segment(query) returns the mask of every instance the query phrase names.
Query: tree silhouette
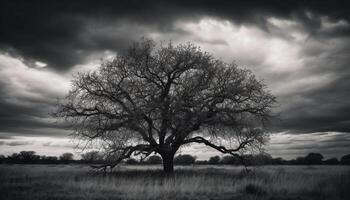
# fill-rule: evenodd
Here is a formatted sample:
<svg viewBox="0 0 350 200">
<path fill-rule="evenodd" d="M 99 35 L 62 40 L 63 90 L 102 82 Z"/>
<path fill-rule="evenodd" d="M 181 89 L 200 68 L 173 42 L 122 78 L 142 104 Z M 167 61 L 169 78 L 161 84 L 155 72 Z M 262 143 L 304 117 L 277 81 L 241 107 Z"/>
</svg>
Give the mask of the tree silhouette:
<svg viewBox="0 0 350 200">
<path fill-rule="evenodd" d="M 185 155 L 179 155 L 174 158 L 174 162 L 175 164 L 184 165 L 190 165 L 195 163 L 196 157 L 193 156 L 188 154 L 183 154 Z"/>
<path fill-rule="evenodd" d="M 324 164 L 329 165 L 335 165 L 339 164 L 339 160 L 336 158 L 330 158 L 326 160 L 325 159 Z"/>
<path fill-rule="evenodd" d="M 251 164 L 254 165 L 263 165 L 272 164 L 272 156 L 270 154 L 266 153 L 260 153 L 260 154 L 253 156 L 252 159 Z"/>
<path fill-rule="evenodd" d="M 81 154 L 82 160 L 83 161 L 86 163 L 102 163 L 104 159 L 103 160 L 103 155 L 98 151 L 91 151 Z"/>
<path fill-rule="evenodd" d="M 341 163 L 343 164 L 350 165 L 350 154 L 348 154 L 341 157 Z"/>
<path fill-rule="evenodd" d="M 212 156 L 214 157 L 210 157 L 208 161 L 208 164 L 218 164 L 220 160 L 220 157 L 218 156 Z"/>
<path fill-rule="evenodd" d="M 157 155 L 152 155 L 154 156 L 150 156 L 147 160 L 146 163 L 149 164 L 161 164 L 162 162 L 162 158 L 161 157 Z"/>
<path fill-rule="evenodd" d="M 40 158 L 40 156 L 35 154 L 37 153 L 34 151 L 22 151 L 19 153 L 19 157 L 22 162 L 27 163 L 38 161 Z"/>
<path fill-rule="evenodd" d="M 69 163 L 69 162 L 73 161 L 73 154 L 68 152 L 69 153 L 64 153 L 58 158 L 65 163 Z"/>
<path fill-rule="evenodd" d="M 158 48 L 153 41 L 145 39 L 132 45 L 125 54 L 120 54 L 110 61 L 105 61 L 97 71 L 78 74 L 73 81 L 73 86 L 66 98 L 60 102 L 56 115 L 63 118 L 72 123 L 73 134 L 77 139 L 100 144 L 108 159 L 106 164 L 100 167 L 110 166 L 112 168 L 120 162 L 134 154 L 146 157 L 154 151 L 162 156 L 164 172 L 173 173 L 173 158 L 180 146 L 196 143 L 204 144 L 226 154 L 237 156 L 241 153 L 249 150 L 258 150 L 268 137 L 263 128 L 271 107 L 275 102 L 275 97 L 270 94 L 263 83 L 255 78 L 251 71 L 239 68 L 234 64 L 228 64 L 216 59 L 210 54 L 191 44 L 174 46 L 172 43 Z M 221 141 L 228 141 L 231 148 L 220 145 Z"/>
<path fill-rule="evenodd" d="M 6 157 L 4 155 L 0 154 L 0 163 L 4 163 L 6 161 Z"/>
<path fill-rule="evenodd" d="M 304 158 L 305 164 L 322 164 L 322 160 L 324 157 L 319 153 L 310 153 Z"/>
<path fill-rule="evenodd" d="M 220 164 L 222 164 L 231 165 L 240 163 L 240 159 L 239 161 L 236 157 L 228 155 L 227 155 L 225 156 L 223 156 L 220 160 Z"/>
</svg>

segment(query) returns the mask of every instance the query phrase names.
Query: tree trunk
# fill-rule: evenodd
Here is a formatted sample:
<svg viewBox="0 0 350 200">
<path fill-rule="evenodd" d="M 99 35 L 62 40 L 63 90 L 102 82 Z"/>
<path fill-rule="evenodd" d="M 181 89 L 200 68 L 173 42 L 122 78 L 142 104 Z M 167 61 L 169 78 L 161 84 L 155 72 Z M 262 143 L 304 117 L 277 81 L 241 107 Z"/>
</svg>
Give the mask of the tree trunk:
<svg viewBox="0 0 350 200">
<path fill-rule="evenodd" d="M 173 165 L 174 154 L 172 153 L 166 153 L 161 155 L 162 156 L 163 164 L 163 169 L 166 174 L 172 174 L 174 171 L 174 163 Z"/>
</svg>

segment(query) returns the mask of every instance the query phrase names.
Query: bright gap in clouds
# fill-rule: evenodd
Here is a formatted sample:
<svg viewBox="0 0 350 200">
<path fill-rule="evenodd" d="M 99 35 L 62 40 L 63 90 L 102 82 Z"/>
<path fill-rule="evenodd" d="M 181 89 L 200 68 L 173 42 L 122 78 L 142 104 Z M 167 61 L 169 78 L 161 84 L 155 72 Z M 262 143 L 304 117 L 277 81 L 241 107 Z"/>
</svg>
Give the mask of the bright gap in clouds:
<svg viewBox="0 0 350 200">
<path fill-rule="evenodd" d="M 36 61 L 35 64 L 38 68 L 43 68 L 47 66 L 47 64 L 39 61 Z"/>
<path fill-rule="evenodd" d="M 3 98 L 5 95 L 5 101 L 18 104 L 20 106 L 26 105 L 31 106 L 31 103 L 46 102 L 50 102 L 55 101 L 55 98 L 63 96 L 69 89 L 69 78 L 55 73 L 46 69 L 42 69 L 34 68 L 29 67 L 18 58 L 15 58 L 8 55 L 0 55 L 0 82 L 4 91 Z"/>
<path fill-rule="evenodd" d="M 185 43 L 189 41 L 199 45 L 203 49 L 228 62 L 235 62 L 241 67 L 251 69 L 256 74 L 259 79 L 264 79 L 269 89 L 271 89 L 273 94 L 277 96 L 289 96 L 294 93 L 298 93 L 301 89 L 305 91 L 319 88 L 333 80 L 333 76 L 329 73 L 323 74 L 313 74 L 308 71 L 313 65 L 306 63 L 307 59 L 303 54 L 303 48 L 308 46 L 310 42 L 312 46 L 316 44 L 323 47 L 324 45 L 308 39 L 307 35 L 299 26 L 297 22 L 272 18 L 269 20 L 270 33 L 254 26 L 238 26 L 230 22 L 211 18 L 205 18 L 197 22 L 180 21 L 175 24 L 176 29 L 186 32 L 186 34 L 180 35 L 173 41 L 176 43 Z M 153 33 L 149 35 L 156 40 L 171 40 L 172 34 L 169 35 L 157 33 Z"/>
<path fill-rule="evenodd" d="M 303 67 L 303 62 L 299 55 L 301 47 L 297 43 L 295 40 L 287 40 L 282 37 L 273 37 L 265 31 L 253 26 L 238 26 L 233 24 L 228 21 L 221 21 L 209 18 L 204 18 L 197 23 L 195 22 L 179 22 L 177 25 L 178 28 L 188 32 L 187 37 L 181 38 L 181 42 L 193 41 L 198 44 L 204 49 L 228 62 L 237 61 L 238 64 L 251 68 L 258 73 L 288 73 L 299 70 Z"/>
<path fill-rule="evenodd" d="M 306 49 L 328 48 L 327 50 L 331 52 L 332 48 L 335 48 L 335 44 L 331 46 L 320 41 L 314 40 L 308 36 L 298 23 L 290 20 L 282 20 L 274 18 L 269 18 L 268 23 L 269 31 L 263 30 L 258 27 L 242 25 L 238 26 L 230 22 L 211 18 L 205 18 L 197 22 L 178 21 L 175 27 L 180 30 L 182 30 L 187 33 L 180 36 L 173 42 L 180 43 L 192 41 L 203 49 L 228 62 L 236 62 L 239 66 L 251 69 L 259 78 L 264 79 L 268 86 L 276 96 L 290 95 L 292 93 L 300 92 L 300 88 L 304 91 L 320 88 L 325 85 L 331 83 L 334 79 L 332 72 L 318 73 L 312 73 L 312 69 L 317 68 L 321 59 L 315 59 L 304 54 Z M 155 39 L 164 40 L 170 40 L 173 35 L 167 35 L 154 33 L 149 35 Z"/>
</svg>

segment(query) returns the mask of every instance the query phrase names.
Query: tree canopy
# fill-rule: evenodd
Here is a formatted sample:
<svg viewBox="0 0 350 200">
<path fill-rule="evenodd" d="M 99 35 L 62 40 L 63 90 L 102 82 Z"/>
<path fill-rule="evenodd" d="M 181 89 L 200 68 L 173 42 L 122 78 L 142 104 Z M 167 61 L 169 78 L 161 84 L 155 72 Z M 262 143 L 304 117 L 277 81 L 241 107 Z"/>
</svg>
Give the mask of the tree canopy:
<svg viewBox="0 0 350 200">
<path fill-rule="evenodd" d="M 104 61 L 96 71 L 80 73 L 75 77 L 69 94 L 60 102 L 56 115 L 65 119 L 72 124 L 73 134 L 77 139 L 92 142 L 102 147 L 108 161 L 105 166 L 113 167 L 122 160 L 133 155 L 141 155 L 145 157 L 154 152 L 161 155 L 165 172 L 172 172 L 174 155 L 180 147 L 194 143 L 200 143 L 213 148 L 222 153 L 234 155 L 238 153 L 258 149 L 265 143 L 268 135 L 264 130 L 264 124 L 270 115 L 270 110 L 275 102 L 275 98 L 266 88 L 262 81 L 258 80 L 250 70 L 240 68 L 234 63 L 228 64 L 216 58 L 192 44 L 181 44 L 176 46 L 171 43 L 164 45 L 157 45 L 151 40 L 144 39 L 131 45 L 126 54 L 119 54 L 112 60 Z"/>
</svg>

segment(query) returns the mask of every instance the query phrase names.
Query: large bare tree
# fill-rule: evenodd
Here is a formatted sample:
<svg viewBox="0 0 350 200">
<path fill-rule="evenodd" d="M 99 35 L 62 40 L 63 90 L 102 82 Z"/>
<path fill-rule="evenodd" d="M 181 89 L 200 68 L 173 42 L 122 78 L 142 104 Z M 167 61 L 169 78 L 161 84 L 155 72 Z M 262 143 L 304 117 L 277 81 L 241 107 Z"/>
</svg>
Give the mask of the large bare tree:
<svg viewBox="0 0 350 200">
<path fill-rule="evenodd" d="M 171 43 L 157 46 L 153 41 L 145 39 L 134 43 L 125 54 L 116 56 L 113 60 L 104 62 L 96 71 L 78 74 L 73 81 L 72 88 L 66 98 L 61 101 L 56 114 L 72 123 L 75 137 L 82 141 L 95 142 L 101 146 L 107 160 L 104 167 L 108 166 L 112 168 L 122 160 L 133 155 L 139 155 L 146 157 L 154 152 L 160 154 L 163 160 L 164 171 L 168 173 L 173 172 L 173 159 L 175 154 L 181 146 L 197 143 L 203 144 L 213 148 L 222 153 L 234 155 L 259 148 L 266 141 L 267 135 L 264 129 L 264 123 L 269 116 L 270 110 L 275 102 L 275 97 L 270 94 L 263 83 L 255 78 L 251 71 L 239 68 L 234 64 L 229 64 L 214 58 L 211 54 L 201 51 L 199 47 L 189 44 L 175 46 Z"/>
</svg>

